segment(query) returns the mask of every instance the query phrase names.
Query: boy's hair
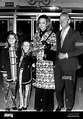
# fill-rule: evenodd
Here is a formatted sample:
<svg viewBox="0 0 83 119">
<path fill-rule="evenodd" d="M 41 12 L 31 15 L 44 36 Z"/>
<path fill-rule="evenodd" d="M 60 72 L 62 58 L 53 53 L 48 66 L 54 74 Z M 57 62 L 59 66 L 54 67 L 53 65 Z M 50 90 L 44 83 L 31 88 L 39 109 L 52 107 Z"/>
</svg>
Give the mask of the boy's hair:
<svg viewBox="0 0 83 119">
<path fill-rule="evenodd" d="M 31 45 L 30 41 L 24 40 L 26 41 L 23 41 L 21 48 L 23 48 L 23 46 L 24 42 L 25 42 L 29 43 L 29 47 L 31 47 Z"/>
</svg>

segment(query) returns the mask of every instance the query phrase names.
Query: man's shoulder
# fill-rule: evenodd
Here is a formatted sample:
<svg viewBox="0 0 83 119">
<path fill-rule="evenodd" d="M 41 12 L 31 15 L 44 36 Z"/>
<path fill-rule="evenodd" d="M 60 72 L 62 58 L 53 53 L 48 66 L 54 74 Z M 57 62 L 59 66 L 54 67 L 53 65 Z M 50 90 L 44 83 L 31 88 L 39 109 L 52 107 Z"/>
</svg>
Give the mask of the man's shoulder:
<svg viewBox="0 0 83 119">
<path fill-rule="evenodd" d="M 79 31 L 70 27 L 70 30 L 75 33 L 81 33 Z"/>
</svg>

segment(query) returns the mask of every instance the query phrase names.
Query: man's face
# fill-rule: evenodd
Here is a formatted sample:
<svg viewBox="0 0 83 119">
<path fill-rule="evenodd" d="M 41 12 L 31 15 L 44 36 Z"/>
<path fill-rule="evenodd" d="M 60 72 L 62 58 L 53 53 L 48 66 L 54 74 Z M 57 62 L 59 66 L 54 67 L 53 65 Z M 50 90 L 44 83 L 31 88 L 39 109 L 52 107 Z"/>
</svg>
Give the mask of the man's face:
<svg viewBox="0 0 83 119">
<path fill-rule="evenodd" d="M 62 28 L 63 29 L 67 28 L 69 25 L 69 19 L 68 15 L 61 15 L 60 18 L 60 24 Z"/>
</svg>

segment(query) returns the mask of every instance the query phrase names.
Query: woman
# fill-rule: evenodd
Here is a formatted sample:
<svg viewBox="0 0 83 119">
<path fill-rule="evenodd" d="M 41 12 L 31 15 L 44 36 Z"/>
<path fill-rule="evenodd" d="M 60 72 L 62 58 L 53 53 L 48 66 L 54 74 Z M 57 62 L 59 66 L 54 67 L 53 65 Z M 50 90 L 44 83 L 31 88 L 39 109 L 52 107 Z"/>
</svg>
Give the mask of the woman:
<svg viewBox="0 0 83 119">
<path fill-rule="evenodd" d="M 53 60 L 54 60 L 56 59 L 51 59 L 55 57 L 55 56 L 51 58 L 50 56 L 48 59 L 48 55 L 49 55 L 51 54 L 46 54 L 46 50 L 49 46 L 49 50 L 48 51 L 50 50 L 52 54 L 53 49 L 55 52 L 56 50 L 56 34 L 53 32 L 51 31 L 53 30 L 52 23 L 49 17 L 45 15 L 40 15 L 42 16 L 39 16 L 37 23 L 37 31 L 34 36 L 33 39 L 32 45 L 33 45 L 34 50 L 33 55 L 35 55 L 37 59 L 36 66 L 36 80 L 33 84 L 33 86 L 34 86 L 36 90 L 35 91 L 35 102 L 34 106 L 35 110 L 40 111 L 40 110 L 47 111 L 53 111 L 54 109 L 54 92 L 55 88 L 54 77 L 54 67 Z"/>
<path fill-rule="evenodd" d="M 24 41 L 22 45 L 22 53 L 20 58 L 19 67 L 19 89 L 20 103 L 19 110 L 26 110 L 29 104 L 31 91 L 31 85 L 32 79 L 31 75 L 32 63 L 33 62 L 30 47 L 30 42 L 26 41 Z"/>
<path fill-rule="evenodd" d="M 4 96 L 5 110 L 10 111 L 10 109 L 14 109 L 15 110 L 17 109 L 16 104 L 16 87 L 18 76 L 18 72 L 17 74 L 18 69 L 19 55 L 20 54 L 19 51 L 21 50 L 18 50 L 18 39 L 16 34 L 14 33 L 12 32 L 14 31 L 9 31 L 8 33 L 7 42 L 6 46 L 2 49 L 1 56 L 1 70 L 3 77 L 4 91 L 5 95 Z"/>
</svg>

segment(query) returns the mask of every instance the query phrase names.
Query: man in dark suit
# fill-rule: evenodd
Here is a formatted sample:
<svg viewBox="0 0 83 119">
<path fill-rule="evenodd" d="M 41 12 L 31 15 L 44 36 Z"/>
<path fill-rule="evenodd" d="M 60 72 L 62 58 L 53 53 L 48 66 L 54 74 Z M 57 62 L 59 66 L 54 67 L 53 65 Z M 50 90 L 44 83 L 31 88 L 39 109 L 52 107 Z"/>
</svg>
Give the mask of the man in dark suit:
<svg viewBox="0 0 83 119">
<path fill-rule="evenodd" d="M 77 56 L 83 53 L 83 42 L 81 38 L 80 33 L 78 31 L 74 30 L 70 27 L 70 21 L 71 21 L 70 17 L 68 13 L 62 13 L 60 16 L 60 24 L 62 28 L 62 30 L 61 30 L 56 34 L 57 38 L 57 60 L 55 64 L 55 80 L 56 94 L 56 98 L 58 103 L 58 107 L 57 107 L 56 111 L 61 111 L 61 110 L 64 106 L 64 88 L 65 90 L 65 99 L 66 111 L 71 111 L 74 105 L 75 97 L 75 72 L 77 68 L 78 64 Z"/>
</svg>

